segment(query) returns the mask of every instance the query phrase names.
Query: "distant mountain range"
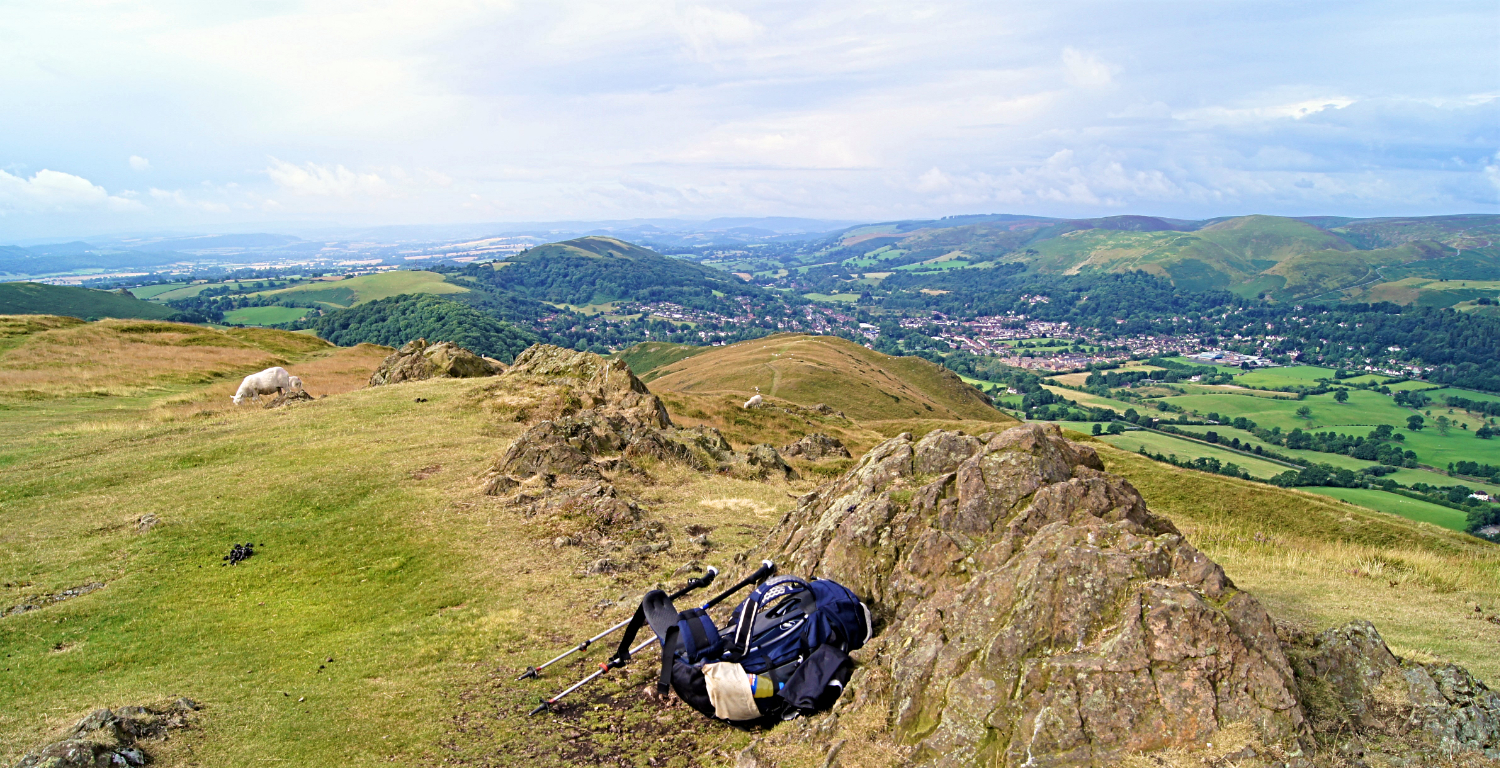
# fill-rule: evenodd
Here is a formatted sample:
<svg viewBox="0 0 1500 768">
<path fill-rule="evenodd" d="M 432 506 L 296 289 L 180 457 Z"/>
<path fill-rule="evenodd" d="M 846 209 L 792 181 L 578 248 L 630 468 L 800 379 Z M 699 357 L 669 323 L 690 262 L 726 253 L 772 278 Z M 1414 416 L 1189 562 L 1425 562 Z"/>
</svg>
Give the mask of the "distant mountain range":
<svg viewBox="0 0 1500 768">
<path fill-rule="evenodd" d="M 879 274 L 898 270 L 917 273 L 1017 265 L 1032 273 L 1077 274 L 1146 270 L 1186 290 L 1228 290 L 1246 297 L 1259 296 L 1281 299 L 1419 300 L 1434 281 L 1500 281 L 1500 216 L 1486 215 L 1368 219 L 1329 217 L 1292 218 L 1257 215 L 1194 221 L 1138 216 L 1067 220 L 1012 216 L 981 216 L 863 225 L 842 231 L 829 241 L 827 250 L 808 258 L 825 263 L 832 257 L 844 266 Z"/>
</svg>

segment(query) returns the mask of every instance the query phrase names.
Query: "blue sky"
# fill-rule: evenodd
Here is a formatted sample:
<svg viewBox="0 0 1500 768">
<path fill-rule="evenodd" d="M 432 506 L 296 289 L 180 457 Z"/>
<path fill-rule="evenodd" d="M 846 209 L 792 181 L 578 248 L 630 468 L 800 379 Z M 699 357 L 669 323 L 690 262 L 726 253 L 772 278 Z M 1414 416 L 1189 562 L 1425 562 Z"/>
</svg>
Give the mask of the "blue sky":
<svg viewBox="0 0 1500 768">
<path fill-rule="evenodd" d="M 204 231 L 301 225 L 780 215 L 876 220 L 987 212 L 1074 216 L 1141 213 L 1194 218 L 1242 213 L 1384 215 L 1500 212 L 1500 3 L 986 2 L 661 1 L 179 2 L 8 0 L 0 15 L 0 240 L 165 229 Z"/>
</svg>

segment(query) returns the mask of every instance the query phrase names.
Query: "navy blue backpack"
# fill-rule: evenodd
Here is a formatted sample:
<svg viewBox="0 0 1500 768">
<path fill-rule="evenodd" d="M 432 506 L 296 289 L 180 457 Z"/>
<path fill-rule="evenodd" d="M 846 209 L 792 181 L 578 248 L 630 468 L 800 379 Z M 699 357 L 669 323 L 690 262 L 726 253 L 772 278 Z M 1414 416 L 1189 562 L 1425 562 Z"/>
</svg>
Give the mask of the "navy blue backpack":
<svg viewBox="0 0 1500 768">
<path fill-rule="evenodd" d="M 770 680 L 776 693 L 755 700 L 762 716 L 788 718 L 826 709 L 837 699 L 853 668 L 848 654 L 862 647 L 873 635 L 869 610 L 850 589 L 826 578 L 809 581 L 793 576 L 778 576 L 763 583 L 735 608 L 728 626 L 721 633 L 704 610 L 695 608 L 678 613 L 675 626 L 663 628 L 663 667 L 658 689 L 672 688 L 687 703 L 707 716 L 715 717 L 702 670 L 704 665 L 724 661 L 738 663 L 745 673 Z"/>
</svg>

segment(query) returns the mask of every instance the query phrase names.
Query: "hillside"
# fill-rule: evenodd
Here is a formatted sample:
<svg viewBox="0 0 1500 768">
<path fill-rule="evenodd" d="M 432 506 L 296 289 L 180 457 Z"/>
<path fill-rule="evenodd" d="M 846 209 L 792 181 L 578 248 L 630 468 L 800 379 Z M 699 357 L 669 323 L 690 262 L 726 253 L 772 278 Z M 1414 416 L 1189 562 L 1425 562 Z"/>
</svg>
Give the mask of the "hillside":
<svg viewBox="0 0 1500 768">
<path fill-rule="evenodd" d="M 70 316 L 84 319 L 115 318 L 163 319 L 176 314 L 176 310 L 140 300 L 132 296 L 114 292 L 67 286 L 61 286 L 24 282 L 0 283 L 0 314 L 33 314 Z"/>
<path fill-rule="evenodd" d="M 756 736 L 641 697 L 654 657 L 594 684 L 556 716 L 527 718 L 538 697 L 588 673 L 605 652 L 597 648 L 533 681 L 514 681 L 519 671 L 628 616 L 635 599 L 654 584 L 681 584 L 680 566 L 694 558 L 739 577 L 735 556 L 762 544 L 779 520 L 829 475 L 807 465 L 804 480 L 755 480 L 648 464 L 650 477 L 615 479 L 675 541 L 664 554 L 628 557 L 632 566 L 612 573 L 590 572 L 598 552 L 555 542 L 571 518 L 531 516 L 506 498 L 483 495 L 479 479 L 525 427 L 496 417 L 507 391 L 497 380 L 436 380 L 367 389 L 361 384 L 388 349 L 331 347 L 305 335 L 255 329 L 220 331 L 176 324 L 25 317 L 0 319 L 0 387 L 0 511 L 0 539 L 0 610 L 98 583 L 98 590 L 0 618 L 7 667 L 0 677 L 0 763 L 5 764 L 95 709 L 192 697 L 203 704 L 191 728 L 150 746 L 157 765 L 437 765 L 727 765 Z M 1500 605 L 1500 549 L 1465 536 L 1320 497 L 1170 467 L 1095 443 L 1108 469 L 1127 478 L 1200 549 L 1287 625 L 1313 631 L 1352 618 L 1372 618 L 1398 654 L 1459 662 L 1492 684 L 1500 670 L 1493 653 L 1500 624 L 1475 619 Z M 734 446 L 778 441 L 791 429 L 839 427 L 857 453 L 898 432 L 961 427 L 976 435 L 1006 424 L 913 419 L 871 422 L 762 409 L 743 415 Z M 323 399 L 272 412 L 227 404 L 235 375 L 271 360 L 285 360 Z M 762 364 L 838 361 L 875 380 L 903 360 L 879 359 L 853 344 L 816 353 L 805 342 Z M 93 385 L 73 386 L 74 370 L 90 348 L 108 350 Z M 900 755 L 867 752 L 852 739 L 842 764 L 901 765 Z M 233 568 L 220 564 L 233 543 L 255 541 L 258 554 Z M 888 738 L 884 719 L 842 718 L 842 725 Z M 821 766 L 827 754 L 788 754 L 780 765 Z M 134 385 L 117 362 L 141 359 L 147 382 Z M 714 397 L 666 393 L 674 422 L 694 421 L 671 403 Z M 707 550 L 687 541 L 686 526 L 709 530 Z M 718 348 L 669 365 L 684 365 L 730 348 Z"/>
<path fill-rule="evenodd" d="M 367 343 L 399 347 L 419 337 L 433 342 L 451 341 L 479 354 L 509 362 L 514 356 L 538 340 L 533 333 L 499 320 L 466 304 L 428 295 L 404 295 L 367 302 L 350 308 L 328 312 L 309 326 L 322 338 L 341 346 Z"/>
<path fill-rule="evenodd" d="M 445 280 L 444 276 L 433 272 L 410 270 L 397 270 L 353 277 L 335 281 L 315 282 L 276 290 L 247 294 L 252 297 L 266 297 L 274 301 L 289 300 L 300 302 L 313 302 L 329 308 L 343 308 L 404 294 L 423 294 L 442 295 L 467 293 L 469 289 Z"/>
<path fill-rule="evenodd" d="M 661 367 L 707 351 L 710 347 L 664 342 L 643 342 L 621 351 L 616 356 L 624 360 L 631 370 L 649 382 L 651 372 Z"/>
<path fill-rule="evenodd" d="M 650 370 L 645 377 L 656 392 L 679 394 L 725 394 L 747 399 L 758 391 L 765 397 L 809 407 L 825 404 L 858 421 L 900 419 L 971 419 L 996 422 L 1011 420 L 988 405 L 987 397 L 949 371 L 920 358 L 887 356 L 840 338 L 783 334 L 716 348 Z"/>
<path fill-rule="evenodd" d="M 1352 301 L 1380 294 L 1380 285 L 1405 278 L 1500 280 L 1500 247 L 1496 247 L 1500 216 L 1479 216 L 1360 220 L 1253 215 L 1194 222 L 1135 216 L 1063 221 L 1014 217 L 974 222 L 901 222 L 848 229 L 821 257 L 839 260 L 842 267 L 935 276 L 956 269 L 990 268 L 1011 263 L 1033 274 L 1073 275 L 1141 270 L 1171 280 L 1177 287 L 1194 291 L 1229 290 L 1246 297 L 1263 295 L 1282 300 L 1303 299 L 1341 291 Z"/>
<path fill-rule="evenodd" d="M 723 296 L 758 295 L 763 292 L 726 273 L 688 261 L 666 257 L 644 248 L 611 238 L 591 236 L 536 247 L 495 266 L 483 279 L 489 286 L 540 301 L 580 306 L 617 301 L 671 301 L 679 303 L 718 303 L 716 299 Z"/>
</svg>

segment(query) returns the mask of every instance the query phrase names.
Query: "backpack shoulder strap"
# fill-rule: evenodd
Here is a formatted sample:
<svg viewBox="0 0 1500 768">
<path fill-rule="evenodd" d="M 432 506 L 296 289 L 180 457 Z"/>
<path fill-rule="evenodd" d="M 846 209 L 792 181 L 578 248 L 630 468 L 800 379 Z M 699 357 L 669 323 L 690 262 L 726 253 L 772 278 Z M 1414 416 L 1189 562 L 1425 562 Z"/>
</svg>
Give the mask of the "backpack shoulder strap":
<svg viewBox="0 0 1500 768">
<path fill-rule="evenodd" d="M 662 646 L 663 668 L 658 685 L 659 692 L 665 692 L 670 686 L 671 660 L 676 650 L 678 630 L 677 625 L 678 613 L 669 596 L 663 590 L 652 590 L 647 592 L 624 632 L 617 650 L 608 663 L 610 667 L 622 666 L 630 660 L 630 650 L 640 630 L 649 624 Z"/>
</svg>

